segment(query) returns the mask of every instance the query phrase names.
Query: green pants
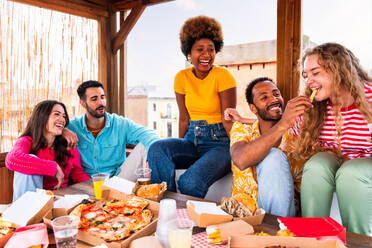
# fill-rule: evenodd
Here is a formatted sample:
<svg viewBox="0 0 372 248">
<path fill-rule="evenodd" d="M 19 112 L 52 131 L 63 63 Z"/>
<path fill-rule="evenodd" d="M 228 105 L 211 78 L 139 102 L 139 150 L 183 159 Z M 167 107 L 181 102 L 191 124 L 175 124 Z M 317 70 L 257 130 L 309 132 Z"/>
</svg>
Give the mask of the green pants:
<svg viewBox="0 0 372 248">
<path fill-rule="evenodd" d="M 334 191 L 336 193 L 341 217 L 343 225 L 349 231 L 366 235 L 372 236 L 372 157 L 366 158 L 360 158 L 349 160 L 343 163 L 333 155 L 323 152 L 316 154 L 307 161 L 304 167 L 301 186 L 301 197 L 302 215 L 305 217 L 326 217 L 330 215 L 330 210 Z"/>
</svg>

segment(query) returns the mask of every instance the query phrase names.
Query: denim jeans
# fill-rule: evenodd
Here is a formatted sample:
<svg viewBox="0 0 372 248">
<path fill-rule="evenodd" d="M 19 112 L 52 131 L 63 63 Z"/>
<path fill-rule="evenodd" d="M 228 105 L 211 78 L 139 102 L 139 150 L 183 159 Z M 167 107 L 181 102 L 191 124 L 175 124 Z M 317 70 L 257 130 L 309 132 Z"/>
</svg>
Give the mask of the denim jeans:
<svg viewBox="0 0 372 248">
<path fill-rule="evenodd" d="M 216 181 L 225 175 L 230 172 L 231 160 L 229 150 L 229 140 L 222 123 L 209 124 L 204 120 L 199 121 L 190 121 L 186 135 L 183 139 L 173 138 L 159 140 L 153 143 L 148 152 L 148 158 L 149 166 L 152 170 L 151 175 L 151 182 L 156 183 L 167 182 L 167 186 L 168 190 L 176 192 L 175 169 L 188 169 L 180 177 L 178 181 L 178 188 L 181 193 L 202 198 L 206 195 L 209 187 Z"/>
<path fill-rule="evenodd" d="M 258 182 L 258 203 L 259 207 L 264 209 L 268 213 L 284 217 L 294 217 L 296 214 L 296 210 L 294 202 L 294 185 L 289 163 L 285 154 L 280 150 L 276 148 L 271 148 L 270 152 L 266 156 L 256 167 Z"/>
<path fill-rule="evenodd" d="M 35 192 L 37 188 L 43 189 L 43 176 L 41 175 L 28 175 L 24 174 L 14 171 L 13 188 L 13 202 L 15 201 L 25 193 L 29 191 Z"/>
</svg>

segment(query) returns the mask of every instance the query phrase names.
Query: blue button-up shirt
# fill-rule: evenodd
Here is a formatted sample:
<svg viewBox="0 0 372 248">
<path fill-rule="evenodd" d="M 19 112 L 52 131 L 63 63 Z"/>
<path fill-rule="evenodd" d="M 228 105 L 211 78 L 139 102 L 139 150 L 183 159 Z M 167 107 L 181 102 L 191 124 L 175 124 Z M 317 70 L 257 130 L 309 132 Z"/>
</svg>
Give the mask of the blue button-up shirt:
<svg viewBox="0 0 372 248">
<path fill-rule="evenodd" d="M 68 129 L 76 133 L 79 139 L 77 146 L 80 153 L 82 166 L 87 174 L 90 176 L 95 173 L 102 172 L 110 173 L 111 176 L 119 174 L 120 167 L 126 158 L 126 144 L 137 144 L 140 142 L 148 149 L 153 142 L 159 139 L 159 137 L 153 130 L 137 124 L 129 119 L 113 114 L 105 113 L 105 127 L 101 130 L 96 139 L 87 128 L 85 119 L 86 115 L 74 118 L 68 125 Z"/>
</svg>

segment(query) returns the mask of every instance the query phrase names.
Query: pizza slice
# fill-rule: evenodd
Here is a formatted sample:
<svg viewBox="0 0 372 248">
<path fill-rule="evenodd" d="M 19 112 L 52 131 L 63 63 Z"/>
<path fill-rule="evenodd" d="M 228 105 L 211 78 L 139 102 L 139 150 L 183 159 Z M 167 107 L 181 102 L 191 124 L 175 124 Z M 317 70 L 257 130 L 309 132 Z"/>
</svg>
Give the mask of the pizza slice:
<svg viewBox="0 0 372 248">
<path fill-rule="evenodd" d="M 86 200 L 84 200 L 82 204 L 78 205 L 70 214 L 70 215 L 74 215 L 80 217 L 79 228 L 84 228 L 84 229 L 92 227 L 96 227 L 101 225 L 111 217 L 100 207 L 94 202 Z"/>
</svg>

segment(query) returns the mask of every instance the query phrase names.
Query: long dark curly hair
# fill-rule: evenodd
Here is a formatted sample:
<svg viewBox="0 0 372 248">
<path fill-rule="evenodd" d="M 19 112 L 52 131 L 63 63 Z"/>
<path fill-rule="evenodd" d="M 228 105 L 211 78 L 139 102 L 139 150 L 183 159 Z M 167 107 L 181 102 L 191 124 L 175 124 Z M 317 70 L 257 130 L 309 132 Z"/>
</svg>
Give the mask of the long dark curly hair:
<svg viewBox="0 0 372 248">
<path fill-rule="evenodd" d="M 39 103 L 35 106 L 28 122 L 24 131 L 20 137 L 27 136 L 31 137 L 32 141 L 31 154 L 37 154 L 38 150 L 47 147 L 47 142 L 44 136 L 44 132 L 46 128 L 48 121 L 50 115 L 54 106 L 58 104 L 62 106 L 65 112 L 65 119 L 66 123 L 65 126 L 67 126 L 69 122 L 69 118 L 67 113 L 67 109 L 63 103 L 53 100 L 46 100 Z M 60 136 L 56 136 L 52 148 L 54 149 L 55 161 L 61 166 L 67 165 L 67 160 L 71 157 L 71 153 L 67 149 L 67 141 L 61 134 Z"/>
<path fill-rule="evenodd" d="M 191 53 L 191 49 L 193 45 L 196 41 L 200 39 L 205 38 L 212 40 L 214 44 L 216 53 L 218 53 L 222 48 L 224 43 L 223 40 L 223 36 L 222 29 L 220 23 L 216 19 L 209 17 L 201 15 L 201 16 L 194 17 L 187 20 L 183 25 L 181 29 L 180 34 L 181 49 L 186 58 Z"/>
</svg>

